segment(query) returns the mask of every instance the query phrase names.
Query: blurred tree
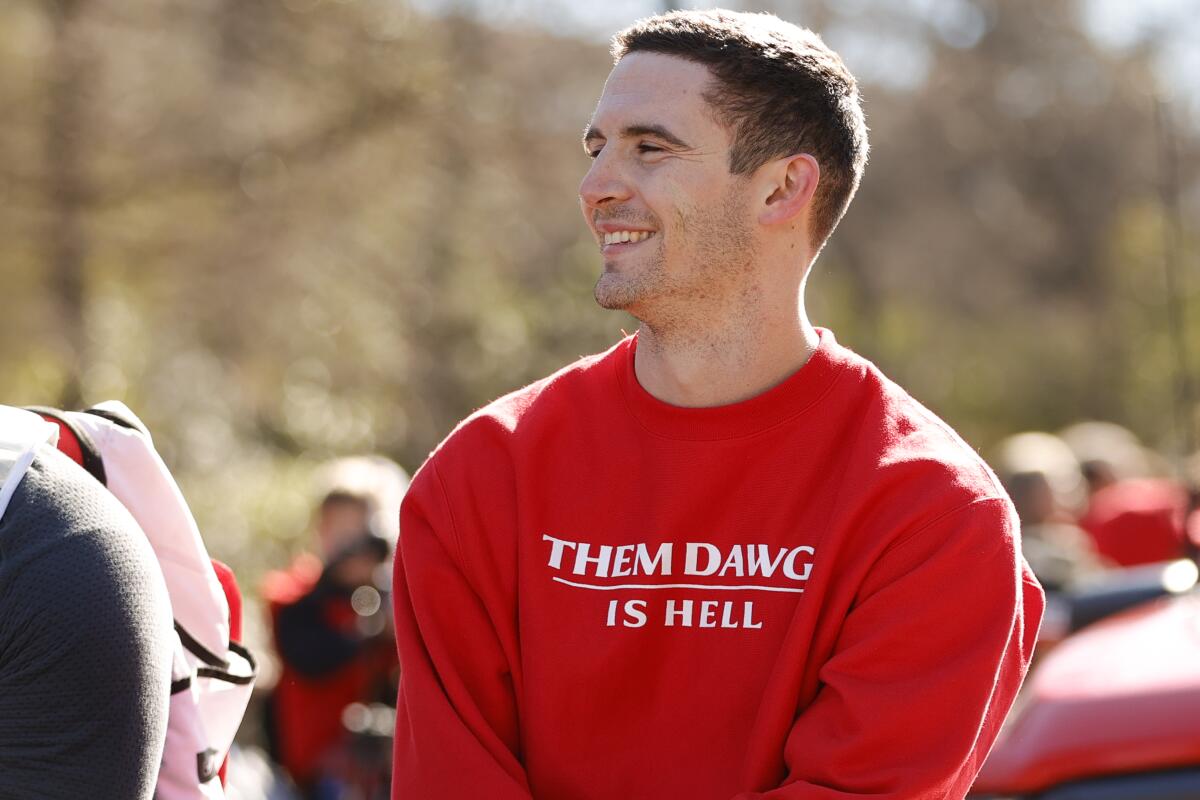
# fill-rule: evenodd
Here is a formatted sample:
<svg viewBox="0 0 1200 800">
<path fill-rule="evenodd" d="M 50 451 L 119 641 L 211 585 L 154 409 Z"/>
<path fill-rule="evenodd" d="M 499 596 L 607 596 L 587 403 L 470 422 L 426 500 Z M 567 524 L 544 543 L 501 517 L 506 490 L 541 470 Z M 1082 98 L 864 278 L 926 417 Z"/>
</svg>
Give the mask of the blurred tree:
<svg viewBox="0 0 1200 800">
<path fill-rule="evenodd" d="M 1118 55 L 1103 51 L 1082 32 L 1074 5 L 1019 1 L 977 4 L 985 25 L 973 47 L 954 46 L 933 27 L 925 33 L 932 60 L 927 79 L 912 91 L 867 89 L 867 104 L 874 132 L 872 161 L 859 197 L 820 266 L 813 286 L 819 305 L 830 281 L 853 288 L 827 293 L 847 305 L 824 309 L 846 339 L 883 363 L 890 374 L 944 414 L 975 441 L 994 441 L 1007 430 L 1057 426 L 1083 416 L 1124 420 L 1157 439 L 1170 399 L 1169 377 L 1155 368 L 1156 386 L 1131 391 L 1136 373 L 1145 371 L 1144 342 L 1166 334 L 1150 319 L 1132 320 L 1128 280 L 1144 285 L 1140 294 L 1162 312 L 1161 268 L 1146 270 L 1146 262 L 1162 258 L 1157 245 L 1132 264 L 1115 258 L 1114 231 L 1131 208 L 1156 207 L 1157 158 L 1153 124 L 1154 81 L 1144 51 Z M 1184 175 L 1195 175 L 1195 132 L 1191 131 Z"/>
<path fill-rule="evenodd" d="M 216 554 L 233 562 L 249 584 L 300 546 L 308 512 L 305 482 L 314 464 L 333 454 L 378 450 L 414 468 L 459 418 L 496 396 L 616 341 L 629 319 L 598 310 L 590 298 L 599 258 L 580 218 L 574 195 L 586 165 L 578 140 L 610 65 L 604 42 L 554 36 L 533 24 L 491 25 L 487 3 L 456 4 L 441 16 L 426 16 L 400 0 L 9 0 L 0 11 L 0 171 L 0 284 L 9 303 L 0 320 L 0 362 L 0 398 L 15 403 L 125 400 L 146 419 L 194 505 Z M 1085 34 L 1075 4 L 1028 0 L 777 2 L 778 13 L 825 28 L 863 81 L 875 149 L 860 196 L 818 265 L 810 292 L 815 315 L 983 447 L 1020 428 L 1050 428 L 1087 415 L 1116 419 L 1156 442 L 1169 432 L 1171 360 L 1163 317 L 1162 224 L 1153 123 L 1152 43 L 1120 52 L 1105 50 Z M 1179 129 L 1179 169 L 1184 220 L 1197 218 L 1197 131 Z M 1184 231 L 1181 263 L 1194 274 L 1198 249 L 1195 231 Z M 1192 331 L 1200 320 L 1195 278 L 1182 290 Z"/>
<path fill-rule="evenodd" d="M 82 397 L 79 374 L 86 348 L 83 332 L 85 305 L 84 263 L 87 256 L 88 244 L 82 218 L 88 194 L 86 167 L 81 151 L 88 123 L 86 101 L 90 49 L 81 15 L 82 5 L 78 0 L 54 0 L 46 5 L 53 29 L 46 94 L 45 137 L 45 160 L 48 170 L 44 184 L 49 218 L 45 234 L 48 286 L 55 299 L 57 332 L 63 343 L 60 350 L 64 365 L 64 379 L 56 401 L 67 407 L 77 407 Z"/>
</svg>

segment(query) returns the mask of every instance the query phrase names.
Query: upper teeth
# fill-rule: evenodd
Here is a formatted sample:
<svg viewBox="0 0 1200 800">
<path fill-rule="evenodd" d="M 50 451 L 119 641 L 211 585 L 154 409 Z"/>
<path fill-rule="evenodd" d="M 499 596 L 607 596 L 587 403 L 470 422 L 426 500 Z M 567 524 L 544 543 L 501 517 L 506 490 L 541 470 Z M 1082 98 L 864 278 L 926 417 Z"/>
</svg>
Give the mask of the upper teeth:
<svg viewBox="0 0 1200 800">
<path fill-rule="evenodd" d="M 630 242 L 638 242 L 646 239 L 653 235 L 653 231 L 629 231 L 629 230 L 603 234 L 603 242 L 605 245 L 617 243 Z"/>
</svg>

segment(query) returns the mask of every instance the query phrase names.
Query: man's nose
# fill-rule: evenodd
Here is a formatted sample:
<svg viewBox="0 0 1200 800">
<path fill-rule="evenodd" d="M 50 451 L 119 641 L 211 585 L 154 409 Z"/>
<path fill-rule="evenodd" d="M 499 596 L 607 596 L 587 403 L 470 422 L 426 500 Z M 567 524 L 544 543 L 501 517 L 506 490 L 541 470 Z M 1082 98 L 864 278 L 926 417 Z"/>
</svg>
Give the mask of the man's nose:
<svg viewBox="0 0 1200 800">
<path fill-rule="evenodd" d="M 614 163 L 612 158 L 608 156 L 602 151 L 594 160 L 579 186 L 579 194 L 582 202 L 586 207 L 598 208 L 612 202 L 621 202 L 629 199 L 631 192 L 628 182 Z"/>
</svg>

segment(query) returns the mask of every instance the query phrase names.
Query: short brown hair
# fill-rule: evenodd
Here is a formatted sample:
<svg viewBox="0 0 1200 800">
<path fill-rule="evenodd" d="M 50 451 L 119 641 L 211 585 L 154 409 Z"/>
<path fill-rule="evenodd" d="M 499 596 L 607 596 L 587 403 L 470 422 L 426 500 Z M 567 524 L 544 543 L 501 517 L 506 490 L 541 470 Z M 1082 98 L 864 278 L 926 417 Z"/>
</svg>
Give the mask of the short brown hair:
<svg viewBox="0 0 1200 800">
<path fill-rule="evenodd" d="M 615 63 L 631 52 L 649 52 L 680 57 L 707 66 L 716 82 L 705 98 L 733 133 L 729 169 L 732 174 L 748 174 L 770 160 L 798 153 L 812 154 L 821 169 L 821 178 L 814 197 L 811 232 L 814 246 L 819 250 L 840 220 L 859 184 L 868 153 L 867 131 L 855 80 L 839 57 L 812 31 L 787 23 L 771 14 L 734 12 L 718 9 L 701 11 L 676 11 L 644 19 L 613 36 L 612 50 Z"/>
</svg>

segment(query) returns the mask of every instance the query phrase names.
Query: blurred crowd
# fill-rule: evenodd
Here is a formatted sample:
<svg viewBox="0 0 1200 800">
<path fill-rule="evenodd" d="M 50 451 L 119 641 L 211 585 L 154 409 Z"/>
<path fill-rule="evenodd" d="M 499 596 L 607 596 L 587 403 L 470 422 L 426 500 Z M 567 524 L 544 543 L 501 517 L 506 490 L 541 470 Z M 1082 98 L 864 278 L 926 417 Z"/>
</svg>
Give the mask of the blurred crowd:
<svg viewBox="0 0 1200 800">
<path fill-rule="evenodd" d="M 1161 562 L 1193 555 L 1200 544 L 1200 516 L 1195 509 L 1196 456 L 1183 470 L 1172 467 L 1165 458 L 1142 444 L 1132 432 L 1112 423 L 1089 421 L 1074 424 L 1057 433 L 1025 432 L 1007 438 L 999 445 L 992 461 L 1020 516 L 1024 554 L 1048 593 L 1071 590 L 1112 569 Z"/>
</svg>

